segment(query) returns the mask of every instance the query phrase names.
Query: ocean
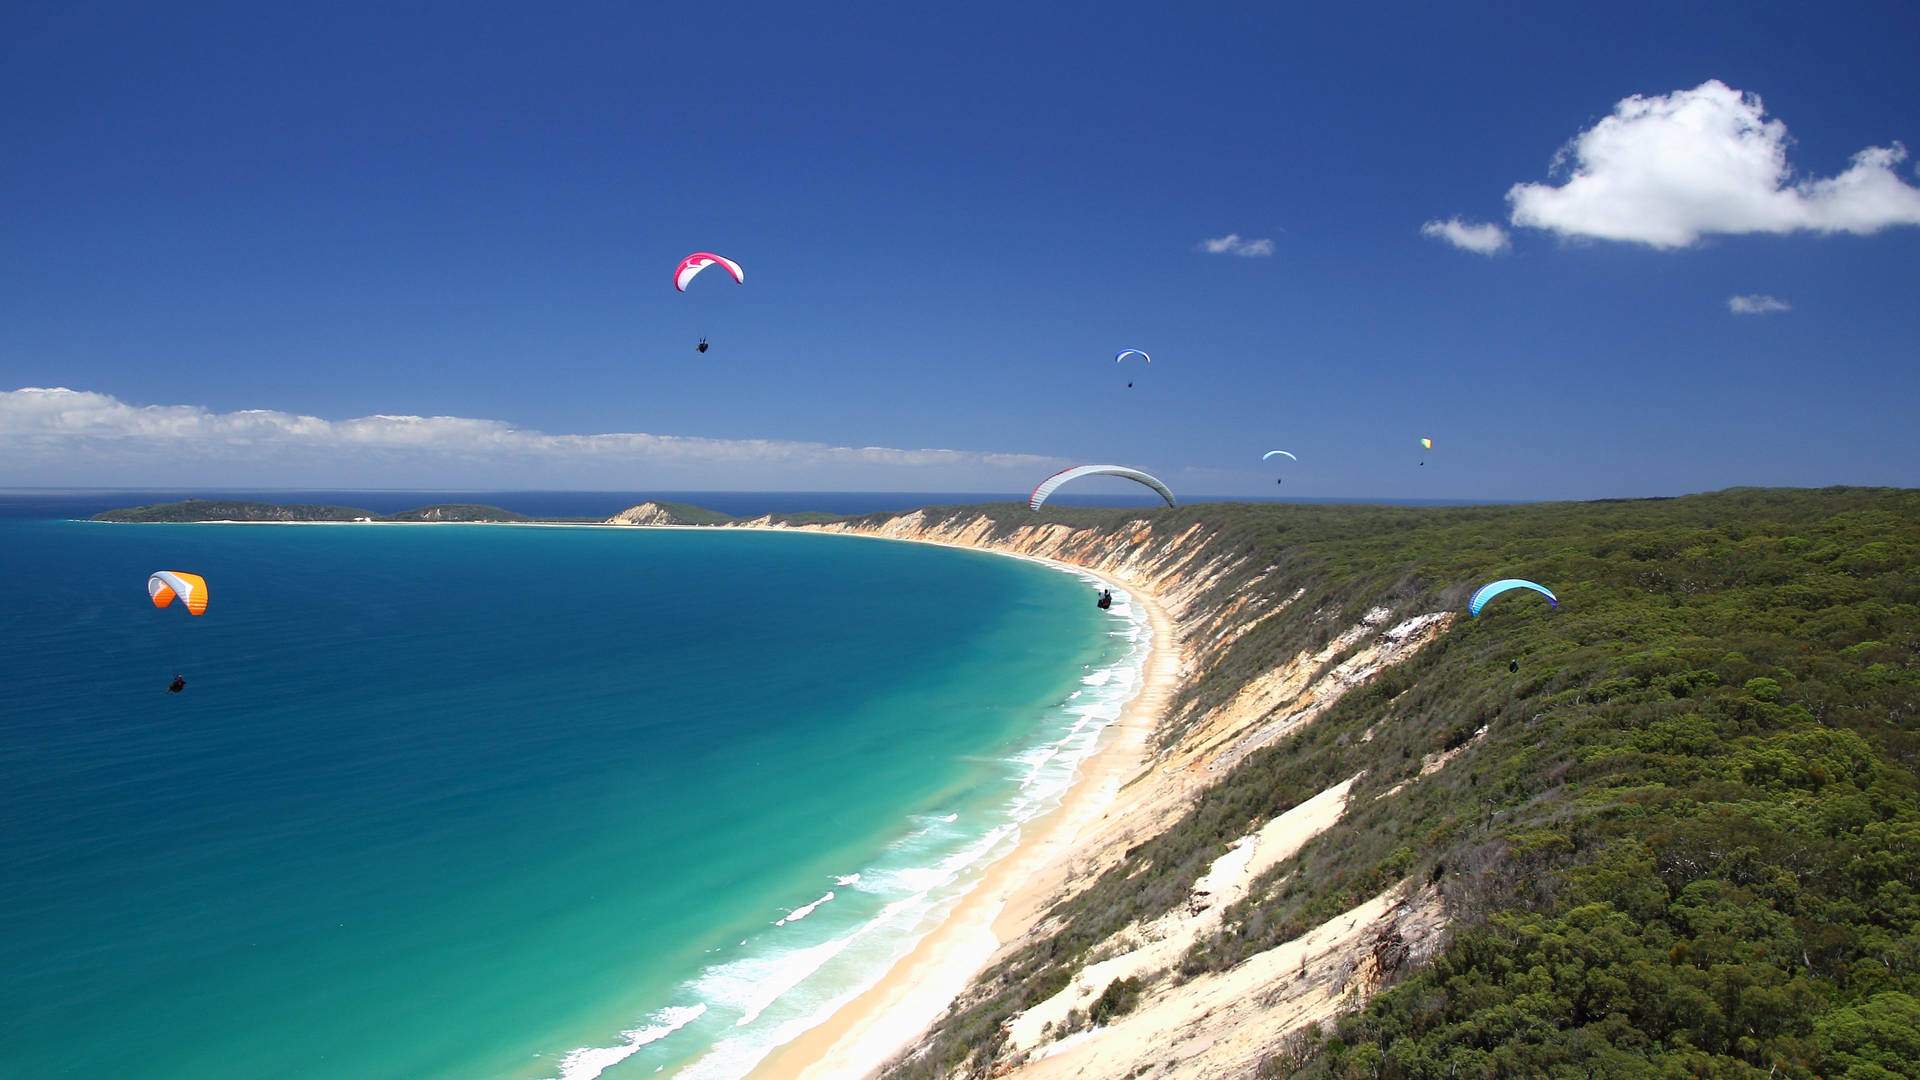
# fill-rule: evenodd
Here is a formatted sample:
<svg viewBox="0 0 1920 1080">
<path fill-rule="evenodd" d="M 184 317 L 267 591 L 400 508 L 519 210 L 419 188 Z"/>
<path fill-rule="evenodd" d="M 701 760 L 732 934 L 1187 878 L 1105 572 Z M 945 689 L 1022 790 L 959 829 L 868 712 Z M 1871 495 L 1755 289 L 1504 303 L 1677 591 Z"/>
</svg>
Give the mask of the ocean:
<svg viewBox="0 0 1920 1080">
<path fill-rule="evenodd" d="M 9 672 L 0 733 L 0 1075 L 171 1078 L 448 1078 L 733 1077 L 871 983 L 949 908 L 1027 821 L 1059 800 L 1078 762 L 1136 687 L 1150 635 L 1126 597 L 1100 612 L 1089 579 L 1025 560 L 921 545 L 805 534 L 496 526 L 104 525 L 51 518 L 44 493 L 0 505 L 0 554 L 15 586 L 0 619 Z M 210 583 L 207 615 L 152 608 L 143 586 L 157 569 L 196 571 Z"/>
</svg>

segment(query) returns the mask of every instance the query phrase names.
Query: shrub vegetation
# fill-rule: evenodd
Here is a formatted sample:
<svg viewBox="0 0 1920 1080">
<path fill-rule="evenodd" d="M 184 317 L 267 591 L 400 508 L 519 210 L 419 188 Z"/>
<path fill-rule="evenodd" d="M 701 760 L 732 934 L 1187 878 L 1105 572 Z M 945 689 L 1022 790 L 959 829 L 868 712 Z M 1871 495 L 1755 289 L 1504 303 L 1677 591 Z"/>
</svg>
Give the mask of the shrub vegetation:
<svg viewBox="0 0 1920 1080">
<path fill-rule="evenodd" d="M 1261 880 L 1170 978 L 1201 977 L 1277 945 L 1402 881 L 1437 882 L 1455 930 L 1442 951 L 1356 1012 L 1276 1048 L 1262 1074 L 1336 1078 L 1671 1076 L 1875 1078 L 1916 1075 L 1920 1041 L 1920 492 L 1877 489 L 1737 490 L 1676 499 L 1454 508 L 1204 504 L 1157 512 L 1047 508 L 1039 520 L 1131 530 L 1137 544 L 1193 543 L 1236 561 L 1202 606 L 1215 611 L 1255 594 L 1272 614 L 1219 653 L 1173 704 L 1169 742 L 1260 674 L 1331 641 L 1375 607 L 1390 611 L 1381 627 L 1436 609 L 1463 613 L 1441 638 L 1345 697 L 1294 736 L 1247 757 L 1170 828 L 1049 916 L 1053 934 L 1003 959 L 888 1076 L 986 1075 L 1005 1042 L 1004 1021 L 1058 991 L 1114 931 L 1173 908 L 1227 843 L 1329 785 L 1360 773 L 1345 819 Z M 1479 620 L 1464 617 L 1465 599 L 1481 582 L 1511 575 L 1555 588 L 1559 611 L 1526 591 L 1497 598 Z M 928 510 L 928 516 L 990 513 L 1002 535 L 1036 519 L 1011 505 Z M 1418 779 L 1425 755 L 1465 747 L 1448 767 Z M 1125 1011 L 1141 990 L 1107 988 L 1105 1016 Z"/>
</svg>

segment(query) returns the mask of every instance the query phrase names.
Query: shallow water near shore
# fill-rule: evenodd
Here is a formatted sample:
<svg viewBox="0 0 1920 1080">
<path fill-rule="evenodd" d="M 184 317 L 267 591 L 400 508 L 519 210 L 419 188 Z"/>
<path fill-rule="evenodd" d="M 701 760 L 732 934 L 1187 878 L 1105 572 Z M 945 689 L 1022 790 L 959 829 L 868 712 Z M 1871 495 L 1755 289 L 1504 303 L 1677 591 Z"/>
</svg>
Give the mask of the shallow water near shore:
<svg viewBox="0 0 1920 1080">
<path fill-rule="evenodd" d="M 809 535 L 589 529 L 131 526 L 0 521 L 0 549 L 36 594 L 0 617 L 15 675 L 0 727 L 0 916 L 7 981 L 0 989 L 0 1074 L 163 1077 L 446 1077 L 733 1076 L 878 976 L 1064 786 L 1134 685 L 1147 635 L 1126 602 L 1101 613 L 1085 580 L 1030 562 L 927 546 Z M 205 574 L 213 604 L 201 619 L 147 604 L 144 577 L 162 567 Z M 185 694 L 162 692 L 174 669 L 189 678 Z"/>
</svg>

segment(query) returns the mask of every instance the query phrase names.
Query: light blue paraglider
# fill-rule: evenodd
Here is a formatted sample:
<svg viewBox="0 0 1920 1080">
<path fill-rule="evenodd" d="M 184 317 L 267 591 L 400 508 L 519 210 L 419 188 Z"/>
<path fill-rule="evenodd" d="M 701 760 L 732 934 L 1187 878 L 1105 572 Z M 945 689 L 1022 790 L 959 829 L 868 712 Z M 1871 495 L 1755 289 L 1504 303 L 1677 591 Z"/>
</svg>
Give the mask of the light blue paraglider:
<svg viewBox="0 0 1920 1080">
<path fill-rule="evenodd" d="M 1288 451 L 1276 449 L 1269 451 L 1262 456 L 1262 460 L 1266 461 L 1277 455 L 1283 455 L 1297 462 L 1298 460 L 1297 456 Z"/>
<path fill-rule="evenodd" d="M 1486 603 L 1495 596 L 1510 590 L 1518 588 L 1530 589 L 1544 595 L 1553 607 L 1557 610 L 1557 599 L 1552 592 L 1543 586 L 1530 580 L 1518 579 L 1502 579 L 1488 583 L 1477 590 L 1470 599 L 1469 610 L 1471 615 L 1477 617 Z"/>
</svg>

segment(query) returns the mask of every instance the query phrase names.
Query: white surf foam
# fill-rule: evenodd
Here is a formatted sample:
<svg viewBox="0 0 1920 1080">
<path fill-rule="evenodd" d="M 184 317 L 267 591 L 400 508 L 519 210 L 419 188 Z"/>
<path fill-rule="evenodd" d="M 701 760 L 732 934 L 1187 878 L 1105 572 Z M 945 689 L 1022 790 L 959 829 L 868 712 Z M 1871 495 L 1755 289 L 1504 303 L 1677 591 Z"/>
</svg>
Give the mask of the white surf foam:
<svg viewBox="0 0 1920 1080">
<path fill-rule="evenodd" d="M 1120 656 L 1082 676 L 1081 685 L 1040 720 L 1038 739 L 999 761 L 1008 793 L 988 815 L 968 814 L 969 823 L 991 823 L 978 837 L 954 827 L 961 813 L 915 815 L 908 831 L 857 872 L 834 877 L 835 886 L 850 891 L 826 913 L 816 913 L 835 893 L 793 910 L 776 925 L 787 927 L 780 938 L 756 937 L 740 942 L 743 955 L 708 967 L 680 989 L 703 1003 L 698 1008 L 727 1032 L 676 1075 L 692 1080 L 734 1080 L 747 1074 L 773 1049 L 819 1023 L 874 984 L 978 881 L 986 866 L 1017 844 L 1023 823 L 1059 804 L 1107 725 L 1118 718 L 1141 684 L 1145 658 L 1151 647 L 1151 627 L 1143 611 L 1117 588 L 1112 613 L 1121 627 L 1111 632 L 1127 642 Z M 645 1043 L 631 1042 L 604 1052 L 620 1054 L 607 1063 L 623 1060 Z M 591 1080 L 606 1064 L 587 1072 L 583 1055 L 581 1073 L 565 1073 L 560 1080 Z M 815 921 L 791 927 L 812 914 Z"/>
<path fill-rule="evenodd" d="M 775 925 L 782 926 L 799 921 L 810 914 L 821 905 L 835 899 L 835 893 L 829 890 L 825 895 L 813 902 L 794 909 L 783 918 L 777 921 Z"/>
<path fill-rule="evenodd" d="M 562 1059 L 558 1080 L 593 1080 L 606 1069 L 631 1056 L 642 1047 L 665 1038 L 704 1014 L 708 1008 L 705 1004 L 664 1008 L 653 1014 L 648 1025 L 621 1033 L 625 1042 L 617 1046 L 600 1048 L 583 1047 L 571 1051 Z"/>
</svg>

